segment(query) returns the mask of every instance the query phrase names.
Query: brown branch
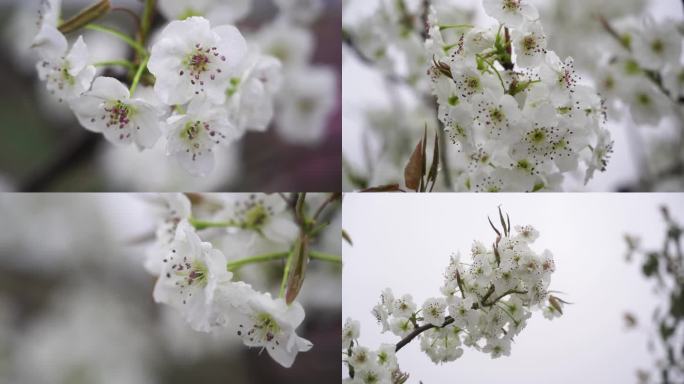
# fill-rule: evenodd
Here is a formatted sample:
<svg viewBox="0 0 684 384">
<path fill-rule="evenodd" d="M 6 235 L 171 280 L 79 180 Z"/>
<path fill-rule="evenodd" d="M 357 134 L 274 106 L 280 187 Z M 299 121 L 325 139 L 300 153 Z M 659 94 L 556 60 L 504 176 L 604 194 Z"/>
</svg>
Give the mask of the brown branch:
<svg viewBox="0 0 684 384">
<path fill-rule="evenodd" d="M 482 301 L 482 305 L 486 307 L 490 307 L 497 303 L 499 300 L 508 295 L 511 294 L 517 293 L 518 294 L 526 294 L 529 292 L 525 291 L 520 291 L 513 289 L 512 289 L 505 292 L 496 298 L 490 303 L 485 303 L 485 302 L 484 298 Z"/>
<path fill-rule="evenodd" d="M 398 352 L 402 348 L 409 343 L 416 337 L 422 333 L 428 330 L 437 327 L 432 324 L 426 324 L 414 329 L 410 334 L 409 334 L 397 343 L 395 348 L 395 352 Z M 450 316 L 446 316 L 444 324 L 438 328 L 446 327 L 448 325 L 454 322 L 454 319 Z"/>
</svg>

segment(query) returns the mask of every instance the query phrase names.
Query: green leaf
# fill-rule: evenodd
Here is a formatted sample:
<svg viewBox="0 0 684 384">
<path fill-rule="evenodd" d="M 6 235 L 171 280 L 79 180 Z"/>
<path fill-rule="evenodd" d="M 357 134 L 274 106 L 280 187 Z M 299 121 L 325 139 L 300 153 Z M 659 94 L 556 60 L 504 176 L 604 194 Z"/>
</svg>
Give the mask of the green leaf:
<svg viewBox="0 0 684 384">
<path fill-rule="evenodd" d="M 647 259 L 642 266 L 642 271 L 645 276 L 649 277 L 656 273 L 658 269 L 658 258 L 659 254 L 657 253 L 652 253 L 648 254 Z"/>
<path fill-rule="evenodd" d="M 660 326 L 659 329 L 660 335 L 663 341 L 667 341 L 674 333 L 675 331 L 675 327 L 671 327 L 666 324 L 665 320 L 664 320 L 660 322 Z"/>
</svg>

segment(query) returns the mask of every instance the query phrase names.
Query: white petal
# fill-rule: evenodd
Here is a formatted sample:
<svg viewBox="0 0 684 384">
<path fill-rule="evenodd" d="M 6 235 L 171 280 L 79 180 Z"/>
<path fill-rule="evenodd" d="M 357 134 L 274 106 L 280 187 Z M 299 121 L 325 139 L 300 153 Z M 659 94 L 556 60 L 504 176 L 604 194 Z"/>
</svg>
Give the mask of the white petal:
<svg viewBox="0 0 684 384">
<path fill-rule="evenodd" d="M 247 51 L 247 47 L 245 39 L 236 27 L 227 25 L 214 28 L 213 32 L 219 36 L 221 40 L 218 44 L 219 51 L 226 56 L 226 62 L 230 67 L 235 68 L 240 64 L 245 57 Z"/>
<path fill-rule="evenodd" d="M 120 81 L 114 78 L 110 77 L 98 76 L 92 84 L 92 89 L 89 94 L 106 100 L 129 99 L 129 91 Z"/>
<path fill-rule="evenodd" d="M 298 226 L 288 217 L 277 215 L 270 218 L 270 219 L 263 229 L 264 235 L 268 238 L 276 242 L 285 243 L 290 243 L 296 238 L 299 231 Z"/>
<path fill-rule="evenodd" d="M 132 104 L 138 109 L 137 114 L 132 122 L 132 123 L 136 124 L 135 131 L 134 130 L 136 144 L 144 148 L 152 148 L 161 135 L 159 117 L 158 111 L 150 105 L 142 104 L 143 102 L 140 101 Z"/>
<path fill-rule="evenodd" d="M 69 64 L 69 68 L 68 71 L 70 75 L 75 76 L 87 65 L 89 64 L 90 59 L 90 55 L 87 47 L 84 41 L 82 36 L 79 36 L 76 42 L 75 42 L 66 58 Z"/>
<path fill-rule="evenodd" d="M 39 32 L 34 39 L 32 47 L 35 48 L 43 59 L 54 60 L 61 58 L 66 53 L 68 45 L 66 38 L 53 26 L 48 24 L 44 24 Z"/>
<path fill-rule="evenodd" d="M 100 117 L 104 112 L 102 108 L 103 99 L 88 95 L 84 95 L 69 102 L 69 105 L 74 112 L 80 124 L 87 129 L 94 132 L 102 132 L 103 128 Z"/>
<path fill-rule="evenodd" d="M 521 4 L 521 8 L 520 13 L 524 16 L 529 20 L 535 20 L 539 19 L 539 13 L 535 6 L 526 2 L 525 2 Z"/>
<path fill-rule="evenodd" d="M 190 152 L 182 151 L 176 154 L 179 162 L 184 169 L 194 176 L 205 176 L 209 174 L 214 167 L 214 157 L 213 152 L 209 152 L 205 150 L 195 155 L 191 150 Z"/>
</svg>

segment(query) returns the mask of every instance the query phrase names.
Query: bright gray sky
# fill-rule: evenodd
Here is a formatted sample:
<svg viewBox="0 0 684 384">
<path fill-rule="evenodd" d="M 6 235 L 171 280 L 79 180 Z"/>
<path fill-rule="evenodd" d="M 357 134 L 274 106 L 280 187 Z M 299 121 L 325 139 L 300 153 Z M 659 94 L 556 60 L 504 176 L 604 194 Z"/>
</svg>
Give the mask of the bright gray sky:
<svg viewBox="0 0 684 384">
<path fill-rule="evenodd" d="M 649 368 L 652 360 L 646 349 L 646 335 L 637 331 L 625 331 L 622 316 L 626 309 L 636 313 L 640 319 L 647 319 L 658 298 L 651 293 L 651 286 L 640 274 L 639 265 L 625 263 L 623 233 L 641 234 L 645 247 L 661 247 L 664 227 L 658 207 L 667 203 L 676 219 L 684 220 L 684 200 L 682 194 L 512 194 L 497 195 L 489 194 L 346 194 L 343 209 L 343 226 L 353 239 L 354 245 L 343 244 L 343 317 L 351 317 L 361 322 L 361 343 L 374 350 L 382 342 L 396 343 L 398 338 L 389 333 L 382 334 L 370 312 L 384 287 L 391 287 L 397 295 L 411 293 L 419 306 L 427 297 L 438 296 L 443 274 L 451 252 L 460 251 L 466 260 L 473 240 L 493 242 L 494 234 L 487 221 L 487 215 L 496 218 L 498 204 L 510 214 L 512 225 L 533 224 L 542 234 L 532 247 L 538 253 L 548 248 L 554 255 L 557 269 L 552 278 L 551 288 L 567 293 L 564 298 L 576 304 L 566 307 L 566 315 L 549 322 L 537 310 L 513 345 L 511 356 L 493 360 L 489 356 L 468 348 L 460 360 L 439 366 L 433 364 L 415 341 L 398 353 L 400 367 L 412 375 L 409 383 L 437 384 L 449 381 L 467 383 L 493 383 L 505 380 L 507 384 L 596 382 L 625 383 L 636 382 L 635 371 L 638 367 Z"/>
<path fill-rule="evenodd" d="M 343 86 L 342 98 L 343 108 L 343 152 L 347 160 L 358 168 L 362 166 L 362 156 L 364 124 L 363 112 L 372 107 L 388 106 L 389 102 L 383 81 L 376 71 L 370 70 L 345 49 L 342 72 Z M 607 125 L 615 142 L 613 154 L 607 171 L 596 175 L 585 188 L 579 179 L 567 184 L 566 188 L 597 191 L 612 191 L 636 177 L 636 166 L 630 150 L 626 130 L 635 127 L 620 125 L 609 121 Z M 680 0 L 650 0 L 647 8 L 657 21 L 666 18 L 683 19 L 682 4 Z M 353 22 L 355 18 L 372 13 L 377 6 L 377 0 L 347 0 L 343 14 L 345 21 Z M 480 0 L 452 0 L 466 8 L 472 7 L 478 10 L 476 18 L 478 25 L 493 24 L 495 20 L 485 15 Z M 536 5 L 542 4 L 545 0 L 532 0 Z"/>
</svg>

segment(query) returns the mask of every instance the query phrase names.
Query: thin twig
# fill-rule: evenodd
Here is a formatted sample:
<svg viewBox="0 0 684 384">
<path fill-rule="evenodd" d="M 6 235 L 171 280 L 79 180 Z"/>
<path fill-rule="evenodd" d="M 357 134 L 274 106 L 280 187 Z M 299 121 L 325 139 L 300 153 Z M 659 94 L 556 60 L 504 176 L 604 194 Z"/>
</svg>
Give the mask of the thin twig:
<svg viewBox="0 0 684 384">
<path fill-rule="evenodd" d="M 81 163 L 93 157 L 97 148 L 102 141 L 100 135 L 93 133 L 84 131 L 75 143 L 66 148 L 49 164 L 44 168 L 38 171 L 26 180 L 18 190 L 27 192 L 34 191 L 44 191 L 53 183 L 66 173 L 73 169 Z"/>
<path fill-rule="evenodd" d="M 397 343 L 395 348 L 395 352 L 397 352 L 402 348 L 409 343 L 416 337 L 422 333 L 428 330 L 437 327 L 432 324 L 426 324 L 414 329 L 414 330 L 409 334 Z M 454 322 L 454 320 L 451 316 L 447 316 L 443 324 L 440 328 L 446 327 L 448 325 Z"/>
</svg>

